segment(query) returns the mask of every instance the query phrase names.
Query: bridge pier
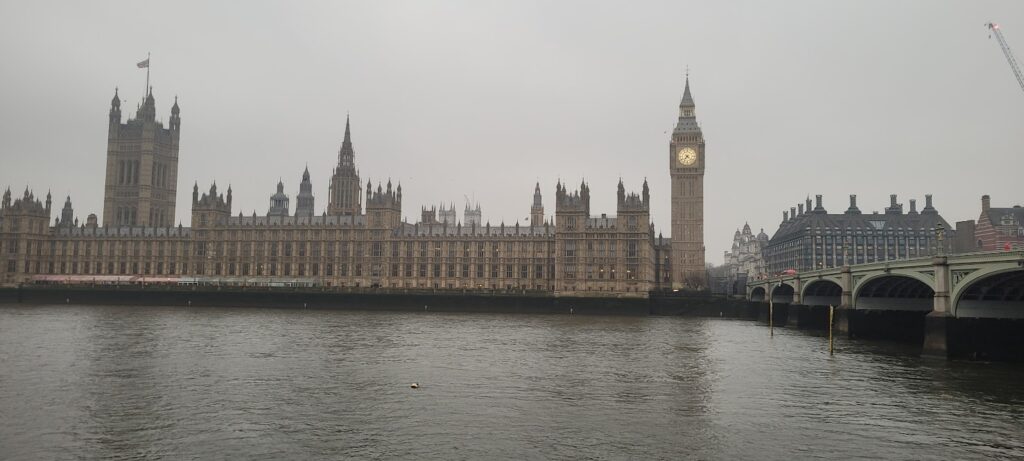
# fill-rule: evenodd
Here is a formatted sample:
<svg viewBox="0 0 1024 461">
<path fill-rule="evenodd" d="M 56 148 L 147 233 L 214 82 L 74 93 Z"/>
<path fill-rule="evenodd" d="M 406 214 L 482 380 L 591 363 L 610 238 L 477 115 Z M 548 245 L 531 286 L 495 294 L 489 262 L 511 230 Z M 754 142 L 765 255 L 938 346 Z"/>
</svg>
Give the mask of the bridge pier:
<svg viewBox="0 0 1024 461">
<path fill-rule="evenodd" d="M 773 322 L 776 327 L 789 326 L 788 321 L 788 314 L 791 304 L 786 304 L 777 303 L 772 307 L 767 304 L 762 304 L 758 312 L 757 320 L 761 323 L 768 324 L 770 314 L 773 318 Z"/>
<path fill-rule="evenodd" d="M 950 297 L 950 276 L 947 256 L 935 256 L 932 261 L 934 271 L 935 281 L 932 311 L 925 316 L 924 339 L 922 347 L 922 356 L 946 359 L 950 357 L 950 349 L 951 329 L 955 320 L 952 314 L 952 305 Z"/>
<path fill-rule="evenodd" d="M 793 304 L 789 306 L 785 326 L 788 327 L 802 329 L 810 329 L 827 330 L 828 326 L 828 307 L 817 305 L 813 306 Z"/>
<path fill-rule="evenodd" d="M 801 317 L 806 307 L 795 304 L 792 304 L 787 307 L 787 314 L 785 326 L 792 328 L 800 328 L 801 322 Z"/>
<path fill-rule="evenodd" d="M 847 338 L 851 337 L 850 318 L 852 309 L 845 307 L 837 307 L 834 312 L 833 323 L 833 331 L 846 336 Z"/>
<path fill-rule="evenodd" d="M 932 312 L 925 316 L 924 331 L 924 339 L 922 347 L 922 357 L 944 359 L 948 359 L 952 348 L 950 340 L 952 335 L 952 331 L 955 318 L 944 313 Z"/>
</svg>

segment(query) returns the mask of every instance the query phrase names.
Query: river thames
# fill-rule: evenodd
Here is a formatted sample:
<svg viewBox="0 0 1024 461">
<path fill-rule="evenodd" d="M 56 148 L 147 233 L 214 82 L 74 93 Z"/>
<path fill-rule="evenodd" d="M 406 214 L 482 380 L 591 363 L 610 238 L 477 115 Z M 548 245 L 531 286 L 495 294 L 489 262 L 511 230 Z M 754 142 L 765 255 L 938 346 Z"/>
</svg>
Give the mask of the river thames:
<svg viewBox="0 0 1024 461">
<path fill-rule="evenodd" d="M 772 338 L 766 326 L 744 320 L 688 318 L 366 312 L 318 310 L 143 308 L 76 306 L 0 306 L 0 459 L 190 458 L 209 459 L 419 458 L 446 459 L 547 459 L 551 458 L 640 459 L 969 459 L 1024 458 L 1024 365 L 935 361 L 918 358 L 916 348 L 883 342 L 838 340 L 836 356 L 829 357 L 824 336 L 777 327 Z"/>
</svg>

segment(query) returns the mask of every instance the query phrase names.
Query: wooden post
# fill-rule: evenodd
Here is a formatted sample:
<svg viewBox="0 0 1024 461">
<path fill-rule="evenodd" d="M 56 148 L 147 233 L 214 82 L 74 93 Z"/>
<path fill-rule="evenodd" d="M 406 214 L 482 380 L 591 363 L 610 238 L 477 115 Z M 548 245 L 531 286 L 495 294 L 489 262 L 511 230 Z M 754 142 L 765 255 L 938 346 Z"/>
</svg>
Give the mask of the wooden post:
<svg viewBox="0 0 1024 461">
<path fill-rule="evenodd" d="M 828 330 L 829 350 L 830 356 L 834 354 L 834 345 L 833 328 L 834 310 L 834 306 L 830 305 L 829 308 L 829 326 Z"/>
<path fill-rule="evenodd" d="M 773 327 L 773 301 L 770 297 L 769 300 L 769 320 L 770 332 L 770 336 L 774 336 Z"/>
</svg>

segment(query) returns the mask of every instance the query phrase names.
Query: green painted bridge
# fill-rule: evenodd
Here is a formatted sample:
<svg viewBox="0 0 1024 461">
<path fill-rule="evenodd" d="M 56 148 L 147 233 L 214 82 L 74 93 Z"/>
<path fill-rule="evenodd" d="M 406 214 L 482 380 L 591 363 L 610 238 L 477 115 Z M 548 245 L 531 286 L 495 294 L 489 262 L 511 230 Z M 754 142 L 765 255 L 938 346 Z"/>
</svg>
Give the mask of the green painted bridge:
<svg viewBox="0 0 1024 461">
<path fill-rule="evenodd" d="M 747 299 L 767 305 L 785 305 L 792 319 L 783 323 L 793 323 L 798 317 L 799 309 L 811 310 L 830 305 L 838 308 L 837 329 L 849 331 L 848 319 L 853 316 L 870 319 L 875 322 L 891 322 L 893 316 L 885 317 L 881 313 L 911 315 L 915 313 L 924 318 L 924 352 L 934 351 L 943 356 L 948 346 L 947 328 L 963 319 L 983 319 L 1018 324 L 1024 317 L 1024 251 L 999 251 L 962 254 L 864 264 L 780 276 L 749 282 L 746 287 Z"/>
<path fill-rule="evenodd" d="M 999 251 L 934 257 L 864 264 L 777 277 L 749 282 L 747 286 L 747 298 L 752 301 L 768 302 L 770 292 L 771 300 L 778 303 L 812 306 L 833 306 L 854 309 L 904 310 L 945 313 L 953 317 L 1024 318 L 1024 251 L 1007 252 Z"/>
</svg>

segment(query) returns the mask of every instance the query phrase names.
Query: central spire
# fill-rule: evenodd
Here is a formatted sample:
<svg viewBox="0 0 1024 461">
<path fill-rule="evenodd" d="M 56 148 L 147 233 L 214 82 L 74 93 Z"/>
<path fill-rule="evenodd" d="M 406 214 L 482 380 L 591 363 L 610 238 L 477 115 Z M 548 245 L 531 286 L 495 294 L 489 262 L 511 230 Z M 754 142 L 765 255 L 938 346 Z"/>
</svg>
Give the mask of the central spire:
<svg viewBox="0 0 1024 461">
<path fill-rule="evenodd" d="M 350 121 L 348 116 L 346 116 L 346 124 L 343 142 L 339 152 L 339 168 L 354 168 L 354 152 L 351 140 Z"/>
<path fill-rule="evenodd" d="M 346 117 L 346 125 L 344 137 L 343 144 L 351 145 L 350 126 L 350 118 L 347 114 Z"/>
</svg>

